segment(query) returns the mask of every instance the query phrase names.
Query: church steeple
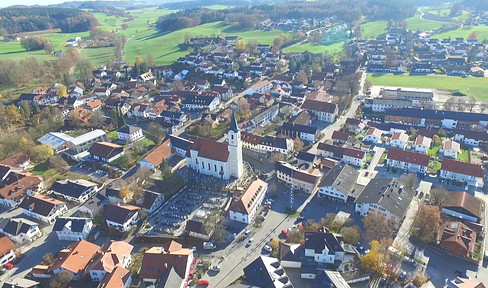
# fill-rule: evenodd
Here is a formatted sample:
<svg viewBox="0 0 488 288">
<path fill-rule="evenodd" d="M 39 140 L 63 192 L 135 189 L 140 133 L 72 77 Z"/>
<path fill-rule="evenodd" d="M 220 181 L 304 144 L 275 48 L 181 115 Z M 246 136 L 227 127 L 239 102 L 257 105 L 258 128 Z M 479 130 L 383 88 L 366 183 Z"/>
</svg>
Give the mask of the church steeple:
<svg viewBox="0 0 488 288">
<path fill-rule="evenodd" d="M 233 110 L 230 122 L 230 126 L 229 131 L 232 131 L 236 133 L 240 130 L 236 120 L 234 111 Z"/>
</svg>

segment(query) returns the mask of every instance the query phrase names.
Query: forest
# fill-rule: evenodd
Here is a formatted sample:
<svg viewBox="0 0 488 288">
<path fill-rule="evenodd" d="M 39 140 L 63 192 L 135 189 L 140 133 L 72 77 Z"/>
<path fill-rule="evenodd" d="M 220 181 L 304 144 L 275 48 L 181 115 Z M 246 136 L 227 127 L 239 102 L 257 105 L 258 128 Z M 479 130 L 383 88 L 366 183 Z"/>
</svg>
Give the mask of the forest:
<svg viewBox="0 0 488 288">
<path fill-rule="evenodd" d="M 64 32 L 70 33 L 90 30 L 98 25 L 98 21 L 90 13 L 76 9 L 49 7 L 16 7 L 14 8 L 8 8 L 0 9 L 0 26 L 3 30 L 3 34 L 11 34 L 25 32 L 51 29 L 55 28 L 59 28 Z"/>
</svg>

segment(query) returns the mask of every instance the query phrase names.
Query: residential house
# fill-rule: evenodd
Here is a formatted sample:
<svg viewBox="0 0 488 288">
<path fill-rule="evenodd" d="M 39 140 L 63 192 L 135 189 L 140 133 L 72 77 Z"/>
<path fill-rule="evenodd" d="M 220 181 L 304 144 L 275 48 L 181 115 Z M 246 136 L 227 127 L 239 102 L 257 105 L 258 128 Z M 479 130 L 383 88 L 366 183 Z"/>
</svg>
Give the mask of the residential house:
<svg viewBox="0 0 488 288">
<path fill-rule="evenodd" d="M 11 278 L 5 281 L 2 287 L 3 288 L 37 288 L 40 283 L 36 281 L 31 280 L 24 278 L 19 278 L 21 277 L 17 278 Z"/>
<path fill-rule="evenodd" d="M 142 200 L 140 203 L 136 201 L 136 204 L 140 206 L 142 210 L 150 214 L 154 213 L 157 209 L 161 207 L 163 203 L 165 198 L 163 194 L 158 193 L 150 191 L 144 191 L 143 193 Z"/>
<path fill-rule="evenodd" d="M 327 102 L 315 100 L 306 100 L 301 107 L 303 109 L 308 111 L 317 118 L 317 120 L 326 122 L 331 123 L 335 122 L 335 120 L 338 114 L 338 105 L 334 103 Z"/>
<path fill-rule="evenodd" d="M 233 94 L 233 92 L 231 88 L 223 86 L 214 86 L 211 91 L 218 93 L 218 94 L 222 101 L 226 101 L 232 98 Z"/>
<path fill-rule="evenodd" d="M 84 218 L 70 217 L 61 217 L 56 220 L 54 225 L 53 230 L 56 234 L 59 240 L 64 241 L 77 241 L 86 240 L 91 231 L 93 227 L 93 223 L 91 219 Z"/>
<path fill-rule="evenodd" d="M 359 133 L 363 131 L 366 127 L 366 126 L 360 119 L 352 118 L 347 118 L 344 126 L 346 130 L 352 133 Z"/>
<path fill-rule="evenodd" d="M 457 161 L 447 158 L 443 158 L 440 173 L 440 178 L 456 181 L 463 183 L 466 185 L 482 188 L 484 184 L 484 174 L 483 167 L 480 165 Z"/>
<path fill-rule="evenodd" d="M 139 165 L 141 168 L 150 169 L 155 171 L 156 169 L 160 167 L 163 162 L 164 161 L 170 157 L 171 153 L 171 149 L 170 144 L 171 140 L 167 139 L 162 143 L 158 146 L 149 152 L 144 158 L 139 161 Z M 178 136 L 173 136 L 176 137 Z"/>
<path fill-rule="evenodd" d="M 305 257 L 313 258 L 316 263 L 321 264 L 336 264 L 337 262 L 341 263 L 344 258 L 343 240 L 342 235 L 335 234 L 331 233 L 313 232 L 305 232 L 305 245 L 304 249 L 305 253 Z"/>
<path fill-rule="evenodd" d="M 268 184 L 260 179 L 255 179 L 249 186 L 241 195 L 237 195 L 237 199 L 235 199 L 234 203 L 230 206 L 229 211 L 229 218 L 234 221 L 241 222 L 246 224 L 250 224 L 256 215 L 257 211 L 265 197 L 267 193 Z"/>
<path fill-rule="evenodd" d="M 293 149 L 294 145 L 293 140 L 282 137 L 276 136 L 266 136 L 262 137 L 258 136 L 261 138 L 260 144 L 259 142 L 257 146 L 258 146 L 257 151 L 263 153 L 271 153 L 275 152 L 280 153 L 284 155 L 288 155 L 293 152 Z"/>
<path fill-rule="evenodd" d="M 365 135 L 364 139 L 362 139 L 366 142 L 368 142 L 376 144 L 380 142 L 382 134 L 382 131 L 376 128 L 369 128 Z"/>
<path fill-rule="evenodd" d="M 471 229 L 467 226 L 461 222 L 449 222 L 444 223 L 440 228 L 437 240 L 439 244 L 439 248 L 448 252 L 454 255 L 465 258 L 472 258 L 474 254 L 474 250 L 476 241 L 476 233 Z"/>
<path fill-rule="evenodd" d="M 398 133 L 394 133 L 391 139 L 390 143 L 390 147 L 397 148 L 403 150 L 405 149 L 408 143 L 408 135 L 404 133 L 400 133 L 396 132 Z"/>
<path fill-rule="evenodd" d="M 53 194 L 64 198 L 68 201 L 83 203 L 96 193 L 97 193 L 99 189 L 98 184 L 82 179 L 76 180 L 58 180 L 48 189 L 48 194 Z"/>
<path fill-rule="evenodd" d="M 345 149 L 344 147 L 342 161 L 347 164 L 358 167 L 362 167 L 366 161 L 366 155 L 365 151 L 354 148 L 352 148 L 346 147 Z"/>
<path fill-rule="evenodd" d="M 447 283 L 449 284 L 445 287 L 450 288 L 486 288 L 486 287 L 481 281 L 468 279 L 469 278 L 456 277 L 456 278 Z"/>
<path fill-rule="evenodd" d="M 185 225 L 185 230 L 188 234 L 188 236 L 193 238 L 200 239 L 204 241 L 209 241 L 211 236 L 213 235 L 214 231 L 209 225 L 206 225 L 206 215 L 204 216 L 197 213 L 193 218 L 188 220 L 186 226 Z"/>
<path fill-rule="evenodd" d="M 103 217 L 108 227 L 113 227 L 123 232 L 128 231 L 132 226 L 136 225 L 139 221 L 139 212 L 140 208 L 138 207 L 126 204 L 121 204 L 117 203 L 104 207 L 103 212 Z"/>
<path fill-rule="evenodd" d="M 488 143 L 488 133 L 486 132 L 467 130 L 461 129 L 457 129 L 453 131 L 455 132 L 454 140 L 457 141 L 461 142 L 465 145 L 473 146 L 475 147 L 479 146 L 480 143 L 484 143 L 482 144 Z"/>
<path fill-rule="evenodd" d="M 3 266 L 2 267 L 12 261 L 16 258 L 14 251 L 15 246 L 13 242 L 6 236 L 1 236 L 0 234 L 0 266 Z"/>
<path fill-rule="evenodd" d="M 334 131 L 331 138 L 334 143 L 334 144 L 339 145 L 345 144 L 348 140 L 350 135 L 349 134 L 345 132 L 339 131 L 335 130 L 337 131 Z"/>
<path fill-rule="evenodd" d="M 278 180 L 283 182 L 291 186 L 295 190 L 299 190 L 304 192 L 310 194 L 315 190 L 319 183 L 321 179 L 322 175 L 318 169 L 311 168 L 310 170 L 301 170 L 285 162 L 279 161 L 275 163 L 276 176 Z"/>
<path fill-rule="evenodd" d="M 276 288 L 292 288 L 294 287 L 285 271 L 281 265 L 277 258 L 270 257 L 261 255 L 243 269 L 246 280 L 249 284 L 259 287 Z"/>
<path fill-rule="evenodd" d="M 216 109 L 220 104 L 220 98 L 218 97 L 214 97 L 199 95 L 188 95 L 182 103 L 183 108 L 191 111 L 209 109 L 207 110 L 212 111 Z"/>
<path fill-rule="evenodd" d="M 302 125 L 286 122 L 279 128 L 278 134 L 283 135 L 289 137 L 293 139 L 297 138 L 297 137 L 304 141 L 308 143 L 316 143 L 318 135 L 320 131 L 317 127 L 313 126 Z"/>
<path fill-rule="evenodd" d="M 390 148 L 387 155 L 387 166 L 401 169 L 405 171 L 416 173 L 420 173 L 422 174 L 426 173 L 429 163 L 430 158 L 428 155 L 424 154 L 392 148 Z"/>
<path fill-rule="evenodd" d="M 9 172 L 13 170 L 6 166 L 0 165 L 0 171 L 4 170 L 6 167 L 7 172 L 3 174 L 5 176 L 2 177 L 0 172 L 0 184 L 3 180 L 4 187 L 0 189 L 0 203 L 8 207 L 17 207 L 27 195 L 32 195 L 42 189 L 44 185 L 42 179 L 38 176 L 31 174 L 26 174 L 18 172 Z"/>
<path fill-rule="evenodd" d="M 135 126 L 127 125 L 118 130 L 117 131 L 118 139 L 123 141 L 130 142 L 134 142 L 144 137 L 143 133 L 141 128 Z"/>
<path fill-rule="evenodd" d="M 384 178 L 380 179 L 371 179 L 355 202 L 355 212 L 362 216 L 366 216 L 369 212 L 374 211 L 382 215 L 388 219 L 393 219 L 398 226 L 405 216 L 409 206 L 415 194 L 413 190 L 400 183 L 399 179 L 393 178 Z"/>
<path fill-rule="evenodd" d="M 94 111 L 98 110 L 102 108 L 102 102 L 98 99 L 94 99 L 94 100 L 86 102 L 85 107 L 87 110 Z"/>
<path fill-rule="evenodd" d="M 6 158 L 1 161 L 0 160 L 0 165 L 2 165 L 12 167 L 18 167 L 24 170 L 28 168 L 29 167 L 31 162 L 30 161 L 30 157 L 22 153 L 18 153 Z"/>
<path fill-rule="evenodd" d="M 261 142 L 263 138 L 264 137 L 250 132 L 242 131 L 241 134 L 241 139 L 243 147 L 244 148 L 254 151 L 259 151 L 259 145 Z"/>
<path fill-rule="evenodd" d="M 426 154 L 427 154 L 431 146 L 432 140 L 431 138 L 424 136 L 417 136 L 416 141 L 415 139 L 414 151 L 419 153 Z"/>
<path fill-rule="evenodd" d="M 121 266 L 117 265 L 111 272 L 107 272 L 100 282 L 97 288 L 116 288 L 114 287 L 121 288 L 129 288 L 132 281 L 132 279 L 131 272 Z"/>
<path fill-rule="evenodd" d="M 331 200 L 344 202 L 351 203 L 358 197 L 364 188 L 363 186 L 356 184 L 359 176 L 359 172 L 352 167 L 346 164 L 338 164 L 333 167 L 323 178 L 319 185 L 318 196 L 320 198 L 327 198 Z"/>
<path fill-rule="evenodd" d="M 154 284 L 168 272 L 168 270 L 174 269 L 174 272 L 180 276 L 181 282 L 170 287 L 183 288 L 184 283 L 188 278 L 190 274 L 190 267 L 193 261 L 193 249 L 183 248 L 182 245 L 174 241 L 171 241 L 160 247 L 153 247 L 146 251 L 144 254 L 140 271 L 138 276 L 146 283 L 150 283 Z"/>
<path fill-rule="evenodd" d="M 19 207 L 22 208 L 24 214 L 28 216 L 46 223 L 51 224 L 55 222 L 55 219 L 59 217 L 65 213 L 68 209 L 65 202 L 54 199 L 46 196 L 40 195 L 35 195 L 31 196 L 26 196 L 20 204 Z"/>
<path fill-rule="evenodd" d="M 93 145 L 88 151 L 93 159 L 102 161 L 103 162 L 111 162 L 120 157 L 124 154 L 124 150 L 123 146 L 108 142 L 98 142 L 94 144 Z"/>
<path fill-rule="evenodd" d="M 265 94 L 270 91 L 273 87 L 273 83 L 267 80 L 263 80 L 255 84 L 249 88 L 248 88 L 246 93 L 247 95 L 251 95 L 255 93 Z"/>
<path fill-rule="evenodd" d="M 132 261 L 131 257 L 131 253 L 133 246 L 123 241 L 114 241 L 112 240 L 107 242 L 99 248 L 99 253 L 96 254 L 92 262 L 89 266 L 89 271 L 92 281 L 97 282 L 101 282 L 107 273 L 111 273 L 117 267 L 128 268 Z"/>
<path fill-rule="evenodd" d="M 450 140 L 445 140 L 443 143 L 442 149 L 440 149 L 443 154 L 443 156 L 449 158 L 453 159 L 457 159 L 457 155 L 461 153 L 461 149 L 460 144 L 454 141 Z"/>
<path fill-rule="evenodd" d="M 4 234 L 14 242 L 20 244 L 31 242 L 42 235 L 39 227 L 38 223 L 29 220 L 24 218 L 12 218 L 10 219 L 4 219 L 0 220 L 0 232 Z"/>
<path fill-rule="evenodd" d="M 187 152 L 193 144 L 193 142 L 189 140 L 174 135 L 170 135 L 170 146 L 172 150 L 177 155 L 181 157 L 186 157 Z"/>
<path fill-rule="evenodd" d="M 466 192 L 450 192 L 445 196 L 446 200 L 446 203 L 444 203 L 442 209 L 442 213 L 464 220 L 472 222 L 477 223 L 481 220 L 482 214 L 482 204 L 480 200 L 471 195 Z"/>
</svg>

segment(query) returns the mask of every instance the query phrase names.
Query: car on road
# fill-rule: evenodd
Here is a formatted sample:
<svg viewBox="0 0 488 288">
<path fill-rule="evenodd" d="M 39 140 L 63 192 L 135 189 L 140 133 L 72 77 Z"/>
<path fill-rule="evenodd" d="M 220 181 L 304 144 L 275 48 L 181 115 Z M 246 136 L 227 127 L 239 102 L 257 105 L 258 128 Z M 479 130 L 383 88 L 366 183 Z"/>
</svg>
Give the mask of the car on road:
<svg viewBox="0 0 488 288">
<path fill-rule="evenodd" d="M 300 221 L 304 221 L 305 219 L 305 217 L 301 216 L 297 217 L 297 220 Z"/>
<path fill-rule="evenodd" d="M 221 268 L 221 267 L 217 265 L 213 265 L 215 266 L 212 266 L 210 270 L 216 272 L 220 272 Z"/>
<path fill-rule="evenodd" d="M 413 266 L 417 266 L 417 264 L 418 264 L 416 260 L 412 259 L 409 259 L 409 264 L 410 262 Z"/>
<path fill-rule="evenodd" d="M 249 235 L 250 234 L 250 230 L 246 230 L 243 234 L 243 238 L 247 238 Z"/>
<path fill-rule="evenodd" d="M 209 281 L 207 280 L 199 280 L 198 283 L 199 286 L 208 287 L 209 285 Z"/>
<path fill-rule="evenodd" d="M 404 280 L 406 276 L 406 272 L 404 271 L 401 273 L 400 273 L 397 279 L 398 281 L 402 281 Z"/>
<path fill-rule="evenodd" d="M 247 247 L 251 246 L 254 240 L 253 238 L 250 238 L 246 245 L 246 247 Z"/>
<path fill-rule="evenodd" d="M 269 245 L 265 245 L 263 248 L 264 250 L 270 253 L 272 252 L 272 250 L 270 246 Z"/>
<path fill-rule="evenodd" d="M 488 251 L 485 251 L 484 255 L 484 259 L 488 261 Z"/>
</svg>

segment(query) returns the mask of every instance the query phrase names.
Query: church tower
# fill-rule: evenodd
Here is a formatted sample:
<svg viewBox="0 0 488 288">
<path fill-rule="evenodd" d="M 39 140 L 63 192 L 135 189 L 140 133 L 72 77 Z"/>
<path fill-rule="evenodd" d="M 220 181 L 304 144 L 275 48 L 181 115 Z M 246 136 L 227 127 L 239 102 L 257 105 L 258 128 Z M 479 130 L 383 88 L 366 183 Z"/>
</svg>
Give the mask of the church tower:
<svg viewBox="0 0 488 288">
<path fill-rule="evenodd" d="M 243 166 L 242 147 L 241 134 L 233 111 L 230 123 L 230 127 L 228 133 L 228 145 L 230 165 L 229 168 L 231 176 L 238 178 L 242 177 L 243 171 Z"/>
</svg>

